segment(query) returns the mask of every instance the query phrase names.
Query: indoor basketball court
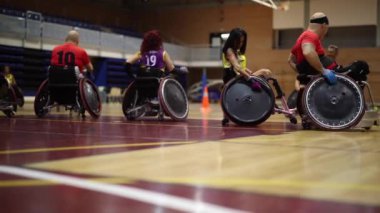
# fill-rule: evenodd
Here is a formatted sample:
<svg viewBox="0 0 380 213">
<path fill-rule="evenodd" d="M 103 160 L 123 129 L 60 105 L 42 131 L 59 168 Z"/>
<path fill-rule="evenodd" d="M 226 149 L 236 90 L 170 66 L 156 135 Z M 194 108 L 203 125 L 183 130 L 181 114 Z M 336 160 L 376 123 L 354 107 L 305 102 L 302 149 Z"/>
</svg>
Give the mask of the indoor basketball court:
<svg viewBox="0 0 380 213">
<path fill-rule="evenodd" d="M 287 1 L 264 0 L 184 1 L 134 1 L 112 0 L 86 1 L 68 2 L 67 7 L 57 8 L 56 1 L 47 2 L 39 0 L 27 1 L 0 1 L 0 65 L 10 67 L 24 96 L 22 106 L 19 99 L 1 98 L 0 133 L 0 212 L 246 212 L 380 212 L 380 134 L 378 106 L 379 100 L 380 63 L 379 0 L 351 1 L 337 0 L 334 4 L 327 0 Z M 325 11 L 331 22 L 325 45 L 336 44 L 339 48 L 340 63 L 347 64 L 357 59 L 367 61 L 370 71 L 364 84 L 338 74 L 339 96 L 329 85 L 312 81 L 306 89 L 306 94 L 302 97 L 313 126 L 306 128 L 299 114 L 289 105 L 291 101 L 288 97 L 294 89 L 295 73 L 290 69 L 287 61 L 291 46 L 314 11 Z M 71 28 L 77 30 L 81 37 L 81 46 L 87 51 L 94 66 L 94 76 L 76 86 L 74 104 L 62 104 L 54 94 L 63 84 L 54 84 L 48 66 L 52 48 L 64 42 L 64 37 Z M 131 80 L 125 73 L 124 63 L 140 46 L 143 32 L 152 29 L 159 29 L 165 41 L 164 45 L 175 65 L 189 69 L 170 80 L 159 77 L 156 87 L 139 87 L 146 79 L 137 77 Z M 245 28 L 248 34 L 247 54 L 248 66 L 254 68 L 269 67 L 281 88 L 271 83 L 262 83 L 259 89 L 245 88 L 247 84 L 240 77 L 220 89 L 223 75 L 220 54 L 225 33 L 237 26 Z M 345 1 L 344 10 L 358 9 L 351 16 L 363 18 L 352 20 L 325 3 L 335 6 Z M 313 102 L 324 103 L 320 93 L 328 93 L 333 113 Z M 259 96 L 265 89 L 270 95 L 269 109 L 255 108 L 256 98 L 262 107 L 267 96 Z M 345 112 L 349 113 L 347 120 L 329 122 L 328 115 L 340 116 Z M 266 114 L 253 122 L 249 120 L 255 113 L 247 113 L 253 108 Z M 355 30 L 355 39 L 338 39 L 341 35 Z M 86 18 L 89 14 L 102 12 L 104 17 Z M 333 107 L 348 100 L 353 100 L 339 110 Z M 222 118 L 227 115 L 231 119 L 227 125 L 222 125 Z M 149 98 L 149 103 L 139 101 L 143 93 L 144 98 Z M 149 78 L 148 86 L 157 80 Z M 123 28 L 133 32 L 116 31 Z M 137 21 L 138 14 L 145 14 Z M 157 97 L 150 97 L 151 90 Z M 46 89 L 42 89 L 46 78 Z M 40 31 L 31 31 L 37 27 Z"/>
</svg>

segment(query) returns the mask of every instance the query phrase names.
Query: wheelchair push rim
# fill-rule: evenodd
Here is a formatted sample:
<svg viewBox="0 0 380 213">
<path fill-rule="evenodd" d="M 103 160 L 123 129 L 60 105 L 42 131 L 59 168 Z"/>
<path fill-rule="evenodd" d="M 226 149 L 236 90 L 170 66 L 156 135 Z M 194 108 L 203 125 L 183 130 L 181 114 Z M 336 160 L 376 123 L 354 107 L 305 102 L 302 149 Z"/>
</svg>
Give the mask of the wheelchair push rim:
<svg viewBox="0 0 380 213">
<path fill-rule="evenodd" d="M 274 95 L 272 90 L 268 83 L 263 79 L 259 77 L 253 76 L 252 77 L 253 80 L 259 83 L 261 88 L 252 88 L 251 81 L 247 81 L 242 77 L 237 77 L 228 82 L 224 87 L 222 92 L 221 101 L 222 109 L 225 114 L 231 120 L 235 123 L 241 125 L 257 125 L 263 122 L 268 119 L 273 112 L 275 103 Z"/>
<path fill-rule="evenodd" d="M 323 77 L 319 77 L 311 81 L 307 86 L 302 97 L 302 103 L 307 115 L 316 126 L 322 129 L 333 130 L 337 130 L 346 129 L 355 126 L 360 121 L 364 114 L 365 110 L 365 103 L 361 88 L 359 86 L 356 82 L 349 77 L 343 75 L 337 74 L 337 83 L 334 85 L 329 85 Z"/>
<path fill-rule="evenodd" d="M 36 94 L 34 102 L 34 111 L 38 118 L 39 116 L 40 118 L 44 116 L 48 113 L 48 110 L 43 108 L 47 107 L 50 101 L 49 93 L 47 88 L 48 80 L 44 80 L 39 87 Z"/>
<path fill-rule="evenodd" d="M 79 82 L 79 88 L 81 100 L 85 109 L 93 118 L 97 118 L 100 116 L 101 110 L 101 101 L 98 90 L 96 86 L 93 82 L 88 79 L 81 79 Z"/>
<path fill-rule="evenodd" d="M 165 114 L 170 116 L 173 120 L 180 121 L 184 120 L 187 118 L 189 111 L 189 106 L 187 97 L 186 93 L 180 83 L 174 79 L 170 78 L 164 78 L 160 83 L 158 94 L 159 100 Z"/>
<path fill-rule="evenodd" d="M 14 89 L 11 87 L 9 87 L 6 92 L 6 94 L 3 98 L 2 102 L 4 102 L 4 101 L 8 103 L 7 105 L 9 105 L 6 107 L 11 107 L 11 109 L 6 109 L 2 110 L 5 115 L 9 118 L 13 117 L 14 116 L 16 111 L 17 111 L 17 97 L 16 97 Z"/>
<path fill-rule="evenodd" d="M 137 118 L 128 113 L 128 112 L 136 106 L 138 96 L 137 95 L 136 81 L 134 81 L 129 84 L 129 85 L 125 90 L 123 95 L 122 108 L 123 113 L 125 117 L 129 120 L 134 120 Z"/>
</svg>

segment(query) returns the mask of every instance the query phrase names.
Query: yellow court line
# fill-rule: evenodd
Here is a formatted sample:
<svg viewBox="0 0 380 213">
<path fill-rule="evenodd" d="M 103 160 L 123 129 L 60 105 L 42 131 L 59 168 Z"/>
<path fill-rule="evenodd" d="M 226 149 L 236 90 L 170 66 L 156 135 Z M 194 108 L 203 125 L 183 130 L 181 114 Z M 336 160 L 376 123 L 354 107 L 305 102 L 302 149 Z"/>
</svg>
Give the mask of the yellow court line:
<svg viewBox="0 0 380 213">
<path fill-rule="evenodd" d="M 209 186 L 220 187 L 243 186 L 252 186 L 250 187 L 259 186 L 283 187 L 302 188 L 310 188 L 308 189 L 317 188 L 347 190 L 355 190 L 371 192 L 380 192 L 380 185 L 372 184 L 362 184 L 335 182 L 306 181 L 298 180 L 282 180 L 254 179 L 248 178 L 250 179 L 218 178 L 210 178 L 206 179 L 198 178 L 157 178 L 156 181 L 169 184 L 189 184 L 196 185 L 203 184 Z"/>
<path fill-rule="evenodd" d="M 0 182 L 0 188 L 9 187 L 18 187 L 37 186 L 45 186 L 60 185 L 60 183 L 52 182 L 53 181 L 37 180 L 5 180 L 1 181 Z M 114 184 L 129 184 L 134 182 L 134 181 L 129 179 L 123 178 L 90 178 L 86 180 L 97 182 L 107 183 Z"/>
<path fill-rule="evenodd" d="M 185 142 L 157 142 L 143 143 L 123 144 L 119 144 L 101 145 L 85 146 L 65 147 L 45 148 L 22 149 L 16 150 L 8 150 L 0 151 L 0 155 L 18 154 L 27 153 L 45 152 L 62 151 L 74 150 L 91 149 L 100 149 L 111 148 L 132 147 L 139 147 L 161 145 L 159 146 L 166 145 L 170 145 L 191 144 L 196 142 L 194 141 L 187 141 Z"/>
</svg>

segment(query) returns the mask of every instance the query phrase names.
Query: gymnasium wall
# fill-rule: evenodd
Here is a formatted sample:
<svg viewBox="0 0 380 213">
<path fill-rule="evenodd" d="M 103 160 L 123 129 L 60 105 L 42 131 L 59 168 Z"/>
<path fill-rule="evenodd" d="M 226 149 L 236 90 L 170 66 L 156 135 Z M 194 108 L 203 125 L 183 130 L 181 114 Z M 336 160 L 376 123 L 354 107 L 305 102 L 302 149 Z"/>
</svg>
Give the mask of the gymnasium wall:
<svg viewBox="0 0 380 213">
<path fill-rule="evenodd" d="M 182 9 L 175 8 L 171 9 L 146 11 L 144 16 L 140 16 L 138 30 L 145 31 L 151 29 L 159 29 L 167 37 L 172 37 L 186 44 L 191 44 L 196 45 L 209 43 L 209 34 L 213 32 L 227 32 L 235 27 L 241 27 L 247 30 L 248 36 L 247 56 L 248 60 L 248 66 L 252 69 L 256 69 L 264 67 L 271 69 L 278 78 L 288 95 L 293 89 L 295 74 L 288 66 L 287 61 L 290 50 L 276 50 L 272 49 L 274 32 L 272 28 L 273 14 L 273 10 L 253 3 L 243 3 L 232 5 L 225 5 L 217 8 L 205 7 Z M 369 63 L 371 71 L 369 79 L 376 101 L 380 102 L 380 69 L 380 48 L 341 48 L 338 63 L 346 65 L 357 59 L 365 60 Z M 211 78 L 222 77 L 221 69 L 208 69 L 207 75 Z M 350 13 L 342 13 L 335 16 L 342 20 L 342 15 L 346 16 L 346 20 L 350 20 Z M 194 80 L 199 78 L 200 74 L 197 73 L 189 79 Z M 132 12 L 132 16 L 137 17 L 139 15 Z M 372 14 L 368 20 L 373 20 L 373 11 Z M 196 69 L 195 72 L 201 71 L 201 69 Z M 330 22 L 335 22 L 332 18 Z M 337 12 L 341 11 L 338 7 Z M 294 20 L 288 21 L 293 22 Z"/>
<path fill-rule="evenodd" d="M 65 1 L 51 0 L 47 1 L 41 0 L 31 0 L 27 1 L 17 0 L 0 0 L 0 5 L 17 9 L 38 11 L 46 14 L 65 17 L 102 25 L 132 28 L 140 32 L 144 32 L 151 29 L 159 29 L 169 42 L 174 42 L 184 45 L 204 46 L 209 44 L 209 34 L 214 32 L 227 32 L 236 27 L 243 27 L 248 33 L 248 45 L 247 49 L 248 65 L 251 69 L 266 67 L 271 69 L 284 87 L 287 94 L 293 89 L 294 72 L 290 70 L 287 61 L 289 50 L 273 50 L 273 10 L 248 1 L 231 4 L 226 3 L 216 7 L 203 6 L 187 8 L 159 8 L 148 10 L 139 10 L 133 11 L 89 0 Z M 374 22 L 374 16 L 379 12 L 373 13 L 375 0 L 366 0 L 360 1 L 372 10 L 351 13 L 343 13 L 342 10 L 352 10 L 358 7 L 358 0 L 348 0 L 356 6 L 348 7 L 345 0 L 311 0 L 312 10 L 317 9 L 318 2 L 323 4 L 328 3 L 325 7 L 329 9 L 328 13 L 334 14 L 330 19 L 333 24 L 336 18 L 336 25 L 345 25 L 352 19 L 351 14 L 355 16 L 354 25 L 361 24 L 360 20 L 370 24 Z M 366 60 L 370 66 L 371 72 L 369 79 L 377 101 L 380 101 L 380 80 L 380 48 L 340 48 L 339 64 L 346 65 L 356 59 Z M 202 68 L 193 68 L 189 77 L 189 85 L 200 80 Z M 208 78 L 222 78 L 222 71 L 218 68 L 207 68 Z M 304 22 L 298 20 L 299 15 L 294 15 L 288 18 L 282 17 L 283 23 L 295 23 L 297 28 Z M 303 5 L 297 5 L 298 10 L 302 9 Z M 365 14 L 364 19 L 360 19 L 361 14 Z M 330 8 L 336 8 L 335 12 Z M 175 60 L 175 54 L 171 57 Z M 336 5 L 341 5 L 337 9 Z"/>
</svg>

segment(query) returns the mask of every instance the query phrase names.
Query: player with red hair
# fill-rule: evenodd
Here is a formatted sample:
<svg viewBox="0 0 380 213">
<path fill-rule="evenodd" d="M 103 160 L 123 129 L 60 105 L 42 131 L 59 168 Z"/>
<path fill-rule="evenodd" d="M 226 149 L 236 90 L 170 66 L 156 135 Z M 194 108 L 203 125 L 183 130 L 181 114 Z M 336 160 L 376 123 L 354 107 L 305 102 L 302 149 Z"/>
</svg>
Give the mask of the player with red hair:
<svg viewBox="0 0 380 213">
<path fill-rule="evenodd" d="M 152 69 L 159 70 L 163 72 L 167 70 L 171 72 L 176 70 L 174 65 L 168 53 L 164 48 L 162 39 L 158 30 L 152 30 L 145 33 L 143 39 L 142 43 L 138 52 L 126 61 L 126 67 L 128 72 L 132 64 L 139 63 L 141 68 L 147 70 Z"/>
</svg>

